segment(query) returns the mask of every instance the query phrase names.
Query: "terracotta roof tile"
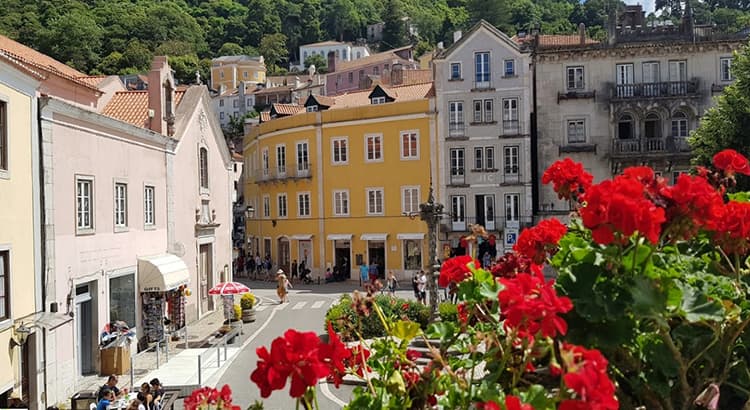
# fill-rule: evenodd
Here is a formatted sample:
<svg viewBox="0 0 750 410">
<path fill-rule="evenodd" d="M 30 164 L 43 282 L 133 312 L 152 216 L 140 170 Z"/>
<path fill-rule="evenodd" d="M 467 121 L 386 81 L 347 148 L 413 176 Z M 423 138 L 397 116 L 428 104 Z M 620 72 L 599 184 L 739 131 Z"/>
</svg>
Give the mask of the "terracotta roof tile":
<svg viewBox="0 0 750 410">
<path fill-rule="evenodd" d="M 599 41 L 586 37 L 582 45 L 580 35 L 576 34 L 570 35 L 539 35 L 539 48 L 554 48 L 575 47 L 599 44 Z M 512 39 L 520 44 L 533 44 L 535 36 L 528 36 L 522 37 L 513 36 Z"/>
<path fill-rule="evenodd" d="M 266 122 L 271 120 L 270 113 L 270 111 L 261 111 L 260 114 L 260 121 L 262 122 Z"/>
<path fill-rule="evenodd" d="M 90 76 L 78 77 L 77 80 L 84 82 L 94 87 L 98 87 L 98 86 L 103 80 L 107 78 L 107 76 L 103 75 L 100 75 L 96 76 Z"/>
<path fill-rule="evenodd" d="M 402 84 L 406 85 L 426 83 L 433 81 L 433 71 L 430 69 L 417 69 L 415 70 L 403 70 L 403 75 Z"/>
<path fill-rule="evenodd" d="M 141 127 L 147 126 L 148 120 L 148 90 L 142 91 L 120 91 L 115 93 L 103 110 L 101 114 Z M 185 92 L 184 90 L 175 90 L 175 107 L 178 106 Z"/>
<path fill-rule="evenodd" d="M 433 97 L 434 93 L 433 82 L 420 84 L 391 87 L 388 88 L 381 86 L 388 94 L 394 97 L 396 102 L 416 100 Z M 371 103 L 368 97 L 373 90 L 366 90 L 340 95 L 335 97 L 336 104 L 329 109 L 339 109 L 370 105 Z"/>
<path fill-rule="evenodd" d="M 346 71 L 369 65 L 392 60 L 397 60 L 403 63 L 408 63 L 409 61 L 396 54 L 396 52 L 407 49 L 413 46 L 407 46 L 379 53 L 378 53 L 352 61 L 336 61 L 336 72 Z"/>
<path fill-rule="evenodd" d="M 325 96 L 319 95 L 313 95 L 313 96 L 317 102 L 321 105 L 323 105 L 329 107 L 333 106 L 336 102 L 334 97 Z"/>
<path fill-rule="evenodd" d="M 347 43 L 344 43 L 336 41 L 332 41 L 328 40 L 330 41 L 324 41 L 315 43 L 307 44 L 302 45 L 302 47 L 310 47 L 321 46 L 340 45 L 344 45 Z"/>
<path fill-rule="evenodd" d="M 293 104 L 274 103 L 272 106 L 276 113 L 280 115 L 293 115 L 301 111 L 305 111 L 305 107 L 301 105 Z"/>
<path fill-rule="evenodd" d="M 87 78 L 86 74 L 79 71 L 29 47 L 15 41 L 5 36 L 0 35 L 0 54 L 17 63 L 28 65 L 35 68 L 58 76 L 92 89 L 97 90 L 97 87 L 80 78 Z"/>
</svg>

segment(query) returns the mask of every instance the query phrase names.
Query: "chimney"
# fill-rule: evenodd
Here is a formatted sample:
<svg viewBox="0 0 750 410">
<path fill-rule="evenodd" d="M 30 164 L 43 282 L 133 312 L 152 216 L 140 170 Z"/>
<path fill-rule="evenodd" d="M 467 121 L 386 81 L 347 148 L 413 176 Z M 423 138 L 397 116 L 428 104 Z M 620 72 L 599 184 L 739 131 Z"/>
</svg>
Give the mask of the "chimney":
<svg viewBox="0 0 750 410">
<path fill-rule="evenodd" d="M 327 70 L 330 74 L 331 73 L 336 71 L 336 59 L 335 52 L 331 51 L 327 53 Z"/>
<path fill-rule="evenodd" d="M 586 31 L 585 24 L 582 22 L 578 25 L 579 39 L 581 45 L 585 45 L 586 43 Z"/>
<path fill-rule="evenodd" d="M 608 15 L 607 30 L 607 40 L 609 45 L 615 45 L 617 41 L 617 10 L 616 6 L 610 6 L 612 7 L 609 11 Z"/>
<path fill-rule="evenodd" d="M 154 115 L 149 120 L 149 128 L 154 131 L 163 134 L 171 136 L 173 132 L 174 118 L 174 82 L 166 56 L 156 56 L 152 62 L 151 69 L 148 74 L 148 106 L 149 110 L 153 110 Z"/>
<path fill-rule="evenodd" d="M 454 43 L 460 40 L 462 36 L 462 31 L 460 30 L 453 32 L 453 41 Z"/>
</svg>

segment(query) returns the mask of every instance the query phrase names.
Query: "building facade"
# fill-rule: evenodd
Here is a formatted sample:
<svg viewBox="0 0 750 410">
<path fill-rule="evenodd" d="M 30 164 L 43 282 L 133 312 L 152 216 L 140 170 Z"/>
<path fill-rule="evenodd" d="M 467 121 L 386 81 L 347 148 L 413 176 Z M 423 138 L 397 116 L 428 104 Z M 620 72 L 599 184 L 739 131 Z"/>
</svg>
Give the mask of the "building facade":
<svg viewBox="0 0 750 410">
<path fill-rule="evenodd" d="M 240 82 L 252 83 L 256 84 L 265 82 L 266 78 L 266 68 L 263 56 L 252 56 L 240 55 L 238 56 L 224 56 L 212 59 L 211 64 L 211 87 L 221 93 L 227 90 L 238 89 Z"/>
<path fill-rule="evenodd" d="M 413 60 L 413 45 L 399 48 L 375 54 L 354 61 L 340 61 L 333 52 L 328 54 L 328 70 L 325 83 L 326 88 L 325 95 L 332 96 L 348 92 L 369 89 L 372 83 L 371 77 L 380 78 L 382 74 L 392 71 L 418 69 L 419 63 Z"/>
<path fill-rule="evenodd" d="M 447 234 L 451 248 L 458 248 L 461 237 L 469 233 L 473 224 L 479 224 L 498 238 L 511 238 L 496 243 L 498 250 L 511 247 L 519 229 L 528 225 L 532 222 L 531 126 L 532 102 L 531 93 L 533 78 L 530 70 L 531 54 L 510 38 L 485 21 L 480 21 L 449 48 L 440 52 L 434 59 L 439 141 L 442 148 L 438 159 L 440 184 L 442 188 L 440 199 L 452 215 L 445 219 L 442 228 Z"/>
<path fill-rule="evenodd" d="M 295 66 L 299 71 L 306 70 L 306 59 L 314 55 L 319 55 L 326 61 L 329 53 L 333 53 L 339 61 L 351 61 L 363 58 L 370 55 L 370 49 L 365 45 L 359 45 L 335 41 L 325 41 L 321 42 L 303 45 L 299 47 L 299 65 Z"/>
<path fill-rule="evenodd" d="M 427 199 L 431 180 L 437 170 L 431 160 L 438 152 L 432 83 L 389 88 L 377 86 L 371 90 L 332 98 L 312 96 L 305 101 L 305 111 L 261 123 L 246 136 L 244 146 L 246 178 L 245 201 L 255 212 L 246 222 L 251 255 L 270 255 L 273 263 L 288 272 L 291 262 L 304 260 L 315 276 L 321 277 L 327 268 L 336 269 L 348 278 L 358 278 L 357 267 L 360 263 L 377 264 L 381 275 L 388 269 L 400 277 L 408 277 L 428 264 L 426 226 L 418 217 L 419 204 Z"/>
<path fill-rule="evenodd" d="M 577 40 L 573 35 L 565 39 L 541 36 L 535 45 L 536 96 L 538 119 L 538 172 L 540 176 L 556 160 L 568 157 L 580 162 L 599 181 L 620 173 L 625 166 L 648 165 L 671 183 L 681 173 L 689 170 L 691 153 L 687 140 L 689 133 L 697 127 L 700 119 L 724 87 L 732 81 L 731 67 L 733 52 L 743 46 L 747 37 L 714 33 L 711 27 L 696 27 L 687 19 L 679 26 L 649 26 L 644 23 L 640 6 L 628 6 L 616 26 L 610 31 L 608 41 L 600 43 L 586 39 L 583 26 Z M 569 204 L 559 200 L 550 186 L 544 186 L 539 182 L 538 214 L 542 217 L 553 214 L 568 214 Z"/>
</svg>

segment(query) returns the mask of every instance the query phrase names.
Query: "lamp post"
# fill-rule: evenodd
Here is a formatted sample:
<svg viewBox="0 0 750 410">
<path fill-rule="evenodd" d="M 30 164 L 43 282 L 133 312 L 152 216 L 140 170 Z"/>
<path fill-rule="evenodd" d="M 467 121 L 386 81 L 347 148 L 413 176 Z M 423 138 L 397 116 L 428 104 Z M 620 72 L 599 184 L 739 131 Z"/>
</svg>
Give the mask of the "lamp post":
<svg viewBox="0 0 750 410">
<path fill-rule="evenodd" d="M 444 205 L 436 202 L 435 201 L 432 184 L 430 185 L 429 196 L 427 202 L 420 204 L 420 219 L 427 223 L 428 229 L 429 258 L 431 271 L 428 285 L 429 289 L 431 320 L 433 322 L 437 315 L 438 305 L 437 299 L 438 297 L 438 281 L 440 265 L 437 260 L 437 243 L 438 227 L 439 221 L 443 213 Z"/>
<path fill-rule="evenodd" d="M 252 205 L 247 205 L 245 212 L 245 237 L 246 257 L 252 257 L 251 251 L 250 253 L 248 249 L 249 248 L 248 244 L 249 234 L 249 222 L 254 216 L 255 210 Z"/>
</svg>

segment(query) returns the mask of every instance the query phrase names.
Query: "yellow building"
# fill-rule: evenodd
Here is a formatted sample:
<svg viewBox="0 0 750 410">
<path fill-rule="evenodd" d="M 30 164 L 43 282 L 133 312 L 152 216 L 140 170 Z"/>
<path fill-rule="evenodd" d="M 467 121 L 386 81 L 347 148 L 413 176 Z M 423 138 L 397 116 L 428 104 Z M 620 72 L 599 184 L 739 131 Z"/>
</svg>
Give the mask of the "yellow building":
<svg viewBox="0 0 750 410">
<path fill-rule="evenodd" d="M 430 159 L 437 156 L 433 83 L 389 88 L 378 85 L 371 90 L 334 97 L 309 96 L 303 109 L 281 104 L 272 110 L 273 116 L 261 116 L 267 119 L 245 136 L 244 151 L 246 175 L 245 203 L 255 211 L 246 222 L 249 253 L 271 256 L 274 265 L 288 272 L 291 262 L 304 260 L 315 276 L 322 276 L 327 268 L 337 268 L 347 277 L 358 278 L 358 264 L 377 264 L 379 274 L 392 269 L 400 279 L 408 277 L 428 264 L 427 227 L 418 217 L 419 204 L 427 200 L 431 179 L 436 180 L 436 163 Z"/>
<path fill-rule="evenodd" d="M 33 358 L 39 353 L 36 348 L 39 341 L 33 334 L 27 338 L 27 334 L 18 330 L 21 320 L 30 318 L 37 310 L 37 304 L 41 303 L 36 281 L 39 276 L 40 254 L 36 252 L 35 243 L 38 239 L 39 218 L 38 207 L 39 173 L 36 107 L 36 90 L 41 75 L 16 69 L 11 61 L 0 57 L 0 199 L 0 291 L 0 392 L 0 408 L 9 406 L 11 396 L 29 402 L 29 388 L 36 388 L 36 365 Z"/>
<path fill-rule="evenodd" d="M 243 55 L 237 56 L 224 56 L 213 59 L 211 65 L 211 85 L 213 89 L 221 91 L 224 90 L 230 90 L 238 88 L 240 82 L 251 83 L 265 83 L 266 79 L 266 68 L 263 56 L 256 56 L 254 57 Z"/>
</svg>

